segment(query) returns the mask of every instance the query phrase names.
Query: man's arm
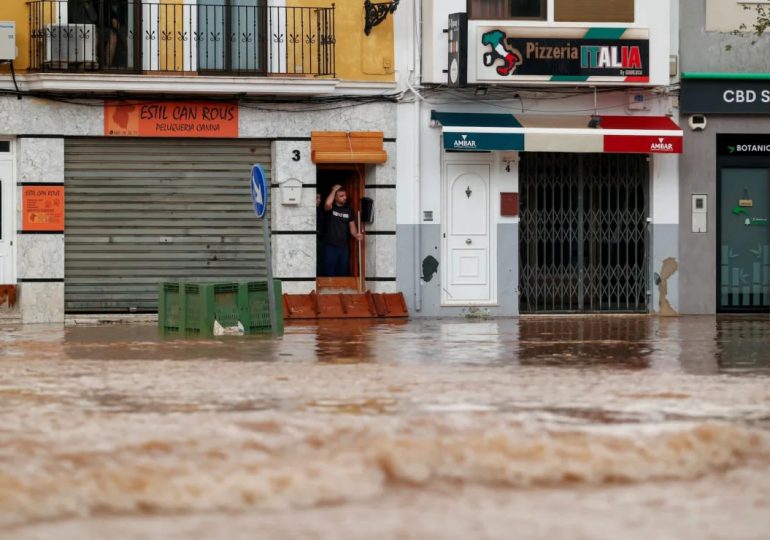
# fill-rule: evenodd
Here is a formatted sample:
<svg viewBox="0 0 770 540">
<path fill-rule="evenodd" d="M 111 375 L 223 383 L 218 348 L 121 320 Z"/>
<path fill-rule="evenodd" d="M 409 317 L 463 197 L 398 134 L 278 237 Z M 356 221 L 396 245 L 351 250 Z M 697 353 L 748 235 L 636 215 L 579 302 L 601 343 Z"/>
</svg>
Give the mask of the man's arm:
<svg viewBox="0 0 770 540">
<path fill-rule="evenodd" d="M 333 204 L 337 191 L 343 187 L 340 185 L 334 185 L 324 204 L 324 209 L 329 212 L 332 208 Z"/>
<path fill-rule="evenodd" d="M 363 239 L 363 233 L 359 233 L 356 225 L 355 221 L 351 220 L 349 223 L 349 227 L 351 235 L 359 241 Z"/>
</svg>

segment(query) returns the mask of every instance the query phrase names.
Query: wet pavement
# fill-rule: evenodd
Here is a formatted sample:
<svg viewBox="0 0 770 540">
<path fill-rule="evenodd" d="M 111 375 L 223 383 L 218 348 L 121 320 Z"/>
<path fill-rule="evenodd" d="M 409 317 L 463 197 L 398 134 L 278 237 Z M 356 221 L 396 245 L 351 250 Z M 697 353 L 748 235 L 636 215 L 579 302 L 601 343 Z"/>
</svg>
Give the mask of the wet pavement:
<svg viewBox="0 0 770 540">
<path fill-rule="evenodd" d="M 770 525 L 770 317 L 617 317 L 544 317 L 486 320 L 428 320 L 390 323 L 343 321 L 288 325 L 285 337 L 227 337 L 205 340 L 164 339 L 148 324 L 63 327 L 0 325 L 0 536 L 11 538 L 394 538 L 597 538 L 766 539 Z"/>
</svg>

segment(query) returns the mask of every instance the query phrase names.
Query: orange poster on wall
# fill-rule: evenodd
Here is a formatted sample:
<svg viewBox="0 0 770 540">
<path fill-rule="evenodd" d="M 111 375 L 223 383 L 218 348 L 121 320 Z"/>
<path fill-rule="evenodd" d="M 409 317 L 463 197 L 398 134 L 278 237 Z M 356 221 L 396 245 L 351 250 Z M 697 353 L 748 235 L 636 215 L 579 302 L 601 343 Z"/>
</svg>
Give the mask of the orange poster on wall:
<svg viewBox="0 0 770 540">
<path fill-rule="evenodd" d="M 24 186 L 22 193 L 22 214 L 23 212 L 22 227 L 24 231 L 35 231 L 58 232 L 64 231 L 64 186 L 39 185 L 38 186 Z"/>
<path fill-rule="evenodd" d="M 192 137 L 237 138 L 239 133 L 238 122 L 238 104 L 230 102 L 157 102 L 105 101 L 104 116 L 104 136 L 143 137 Z"/>
</svg>

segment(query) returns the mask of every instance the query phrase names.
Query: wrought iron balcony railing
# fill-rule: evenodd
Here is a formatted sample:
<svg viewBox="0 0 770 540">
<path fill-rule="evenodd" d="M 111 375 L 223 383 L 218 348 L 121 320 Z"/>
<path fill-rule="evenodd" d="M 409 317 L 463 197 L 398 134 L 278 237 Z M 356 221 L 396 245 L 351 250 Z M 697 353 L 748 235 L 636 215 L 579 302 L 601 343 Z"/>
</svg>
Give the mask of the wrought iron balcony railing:
<svg viewBox="0 0 770 540">
<path fill-rule="evenodd" d="M 335 7 L 277 7 L 265 5 L 265 0 L 107 0 L 33 0 L 28 3 L 29 9 L 31 69 L 39 71 L 72 71 L 142 73 L 148 72 L 264 76 L 335 76 Z"/>
</svg>

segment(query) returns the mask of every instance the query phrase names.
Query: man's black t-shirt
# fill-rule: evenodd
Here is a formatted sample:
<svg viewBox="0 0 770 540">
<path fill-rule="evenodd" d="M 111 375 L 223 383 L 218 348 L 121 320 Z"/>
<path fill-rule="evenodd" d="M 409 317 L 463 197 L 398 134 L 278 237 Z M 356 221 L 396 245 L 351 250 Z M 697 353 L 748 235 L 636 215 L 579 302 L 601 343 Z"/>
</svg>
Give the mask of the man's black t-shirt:
<svg viewBox="0 0 770 540">
<path fill-rule="evenodd" d="M 331 210 L 326 212 L 324 239 L 325 243 L 343 247 L 347 245 L 348 237 L 350 233 L 349 224 L 353 219 L 353 209 L 348 206 L 341 206 L 333 205 Z"/>
</svg>

